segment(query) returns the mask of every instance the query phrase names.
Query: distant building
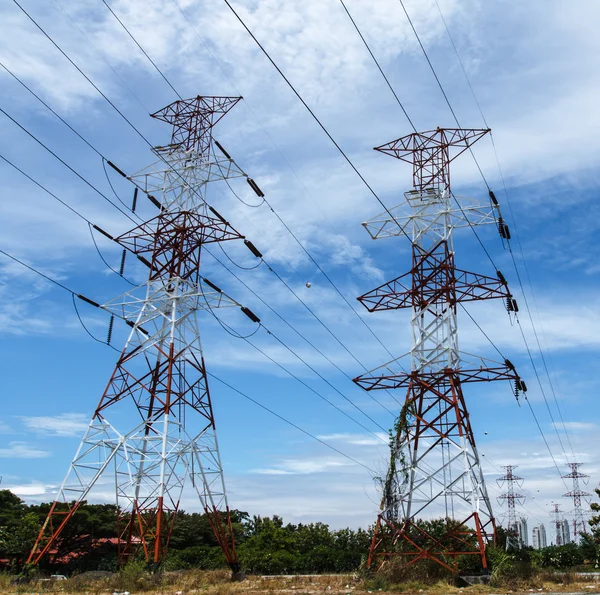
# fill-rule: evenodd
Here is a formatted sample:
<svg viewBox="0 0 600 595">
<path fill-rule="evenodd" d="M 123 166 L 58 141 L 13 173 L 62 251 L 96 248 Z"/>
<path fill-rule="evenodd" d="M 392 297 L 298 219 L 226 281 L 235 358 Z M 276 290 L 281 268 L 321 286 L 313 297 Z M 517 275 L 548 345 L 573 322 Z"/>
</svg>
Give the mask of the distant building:
<svg viewBox="0 0 600 595">
<path fill-rule="evenodd" d="M 528 538 L 528 531 L 527 520 L 524 516 L 517 520 L 517 526 L 518 536 L 520 544 L 520 547 L 526 547 L 529 545 Z"/>
<path fill-rule="evenodd" d="M 544 524 L 540 524 L 540 525 L 533 528 L 532 535 L 532 544 L 534 549 L 541 549 L 547 547 L 547 541 L 546 530 Z"/>
<path fill-rule="evenodd" d="M 571 542 L 570 532 L 569 521 L 565 519 L 562 522 L 562 544 L 566 544 Z"/>
</svg>

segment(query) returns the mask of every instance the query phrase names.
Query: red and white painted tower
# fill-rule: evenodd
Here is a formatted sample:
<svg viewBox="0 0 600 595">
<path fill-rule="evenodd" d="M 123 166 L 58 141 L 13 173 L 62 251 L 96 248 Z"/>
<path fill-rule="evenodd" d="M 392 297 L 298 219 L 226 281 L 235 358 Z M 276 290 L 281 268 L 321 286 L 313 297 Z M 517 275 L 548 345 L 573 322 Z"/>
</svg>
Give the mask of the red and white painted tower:
<svg viewBox="0 0 600 595">
<path fill-rule="evenodd" d="M 565 497 L 572 498 L 574 503 L 574 508 L 571 514 L 573 517 L 572 525 L 573 531 L 573 541 L 578 542 L 581 533 L 587 533 L 587 524 L 581 502 L 581 497 L 585 498 L 592 495 L 581 489 L 579 482 L 580 479 L 586 480 L 590 476 L 578 471 L 582 463 L 567 463 L 568 467 L 571 469 L 571 473 L 561 476 L 566 479 L 572 479 L 573 485 L 573 490 L 562 495 Z"/>
<path fill-rule="evenodd" d="M 510 361 L 494 362 L 459 351 L 458 340 L 457 303 L 498 298 L 513 301 L 501 272 L 494 278 L 456 268 L 453 241 L 453 229 L 486 224 L 499 224 L 499 209 L 492 193 L 488 204 L 456 197 L 452 193 L 450 182 L 450 163 L 486 134 L 489 130 L 439 129 L 411 134 L 375 149 L 413 165 L 413 188 L 406 193 L 402 204 L 363 224 L 374 239 L 405 235 L 412 243 L 411 271 L 357 298 L 370 312 L 410 307 L 412 311 L 412 348 L 407 357 L 410 372 L 403 369 L 400 358 L 354 379 L 364 390 L 401 389 L 406 390 L 406 398 L 393 432 L 389 468 L 383 482 L 383 496 L 368 561 L 369 566 L 393 556 L 404 556 L 408 564 L 429 558 L 454 572 L 458 555 L 478 555 L 486 569 L 485 546 L 495 533 L 495 524 L 463 393 L 466 383 L 502 380 L 514 381 L 519 389 L 524 388 Z M 432 535 L 419 519 L 446 518 L 443 535 Z"/>
<path fill-rule="evenodd" d="M 507 465 L 502 467 L 506 470 L 505 475 L 497 479 L 498 485 L 506 485 L 506 491 L 498 496 L 498 502 L 507 504 L 506 522 L 505 524 L 507 533 L 506 542 L 506 549 L 519 549 L 523 547 L 523 537 L 519 529 L 516 511 L 516 504 L 523 505 L 526 497 L 515 490 L 515 486 L 522 487 L 523 478 L 515 475 L 513 472 L 516 466 Z"/>
<path fill-rule="evenodd" d="M 164 559 L 185 482 L 195 490 L 233 572 L 239 570 L 209 388 L 200 338 L 199 313 L 204 310 L 238 305 L 200 275 L 202 247 L 206 244 L 244 238 L 216 211 L 205 202 L 206 187 L 216 181 L 245 175 L 230 158 L 214 156 L 212 127 L 239 101 L 238 97 L 199 97 L 174 102 L 152 116 L 173 125 L 171 143 L 153 149 L 159 161 L 130 178 L 146 191 L 159 210 L 158 215 L 114 239 L 149 267 L 148 282 L 101 307 L 125 319 L 132 329 L 108 383 L 28 560 L 36 563 L 53 548 L 66 524 L 102 477 L 112 474 L 119 516 L 120 564 L 127 562 L 141 547 L 147 561 L 158 564 Z"/>
</svg>

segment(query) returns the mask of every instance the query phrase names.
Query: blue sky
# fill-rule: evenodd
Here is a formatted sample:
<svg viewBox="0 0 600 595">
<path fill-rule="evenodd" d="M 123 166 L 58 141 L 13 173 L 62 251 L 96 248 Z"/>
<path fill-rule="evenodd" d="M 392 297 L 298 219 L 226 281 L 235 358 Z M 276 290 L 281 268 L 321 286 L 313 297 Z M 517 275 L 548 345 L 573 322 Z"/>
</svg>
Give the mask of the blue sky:
<svg viewBox="0 0 600 595">
<path fill-rule="evenodd" d="M 596 486 L 599 476 L 596 370 L 600 338 L 597 255 L 600 117 L 596 108 L 600 86 L 595 67 L 600 44 L 595 29 L 600 7 L 591 0 L 568 4 L 552 0 L 521 2 L 439 1 L 495 140 L 529 275 L 525 274 L 517 244 L 513 243 L 574 455 Z M 222 2 L 178 2 L 190 21 L 186 21 L 173 0 L 112 2 L 111 6 L 182 95 L 244 95 L 244 99 L 219 125 L 214 135 L 265 191 L 270 203 L 395 357 L 411 347 L 407 312 L 368 314 L 353 298 L 409 269 L 409 245 L 402 238 L 373 242 L 360 224 L 382 210 Z M 0 446 L 2 484 L 31 501 L 50 500 L 62 479 L 113 366 L 116 352 L 90 339 L 77 321 L 69 295 L 2 257 L 0 261 L 0 354 L 3 376 Z M 337 0 L 235 2 L 240 14 L 388 206 L 396 205 L 411 184 L 410 168 L 371 149 L 412 131 Z M 211 384 L 231 505 L 258 514 L 282 514 L 287 521 L 325 521 L 334 526 L 365 526 L 375 518 L 378 500 L 370 473 L 277 419 L 215 381 Z M 147 116 L 175 99 L 174 94 L 100 1 L 65 3 L 27 0 L 22 4 L 153 145 L 166 142 L 170 130 Z M 121 169 L 131 174 L 153 161 L 148 146 L 11 2 L 0 8 L 5 31 L 0 41 L 0 60 Z M 99 260 L 86 224 L 5 164 L 0 164 L 5 190 L 0 206 L 0 246 L 79 292 L 104 303 L 129 288 Z M 208 315 L 203 318 L 202 340 L 209 370 L 375 471 L 384 467 L 385 444 L 332 408 L 246 343 L 229 335 Z M 526 406 L 518 408 L 508 386 L 469 387 L 467 398 L 494 505 L 499 466 L 514 463 L 523 477 L 530 523 L 547 522 L 552 500 L 570 509 L 563 485 Z M 368 369 L 390 359 L 267 207 L 243 206 L 225 186 L 212 190 L 208 200 L 262 251 L 267 261 Z M 421 130 L 455 125 L 397 0 L 348 0 L 348 6 L 416 126 Z M 0 152 L 94 222 L 115 234 L 128 228 L 128 221 L 1 114 Z M 98 156 L 2 70 L 1 106 L 109 197 L 113 197 Z M 208 254 L 204 274 L 259 315 L 266 326 L 376 421 L 361 417 L 360 422 L 376 434 L 393 423 L 393 418 L 283 323 Z M 217 248 L 211 251 L 351 378 L 364 371 L 264 265 L 250 272 L 236 268 Z M 463 127 L 484 127 L 434 3 L 412 1 L 405 3 Z M 511 326 L 500 301 L 469 305 L 469 311 L 526 379 L 530 399 L 561 470 L 565 461 L 517 326 Z M 309 369 L 262 330 L 249 340 L 356 419 L 361 415 Z M 521 322 L 531 346 L 536 346 L 510 258 L 494 229 L 481 228 L 481 238 L 522 304 Z M 467 153 L 453 164 L 454 193 L 485 200 L 487 191 L 471 157 Z M 492 266 L 469 230 L 456 234 L 457 265 L 493 276 Z M 489 137 L 475 145 L 476 156 L 514 231 Z M 464 350 L 494 358 L 494 349 L 462 313 L 460 343 Z M 107 316 L 79 305 L 89 330 L 102 339 L 106 336 Z M 224 249 L 238 265 L 253 266 L 256 262 L 242 244 L 229 243 Z M 246 318 L 232 310 L 223 319 L 243 335 L 254 329 Z M 116 268 L 121 254 L 101 237 L 96 239 L 106 260 Z M 116 192 L 127 203 L 132 187 L 109 171 Z M 252 205 L 257 200 L 243 181 L 233 181 L 235 191 Z M 561 420 L 545 376 L 541 379 L 556 421 Z M 129 264 L 126 275 L 141 284 L 144 271 Z M 118 326 L 112 343 L 120 348 L 127 332 Z M 390 410 L 399 407 L 388 395 L 376 395 Z M 192 511 L 198 504 L 186 494 L 183 507 Z M 143 204 L 141 215 L 152 216 L 152 206 Z M 557 429 L 572 459 L 562 425 Z M 109 487 L 96 498 L 110 497 Z"/>
</svg>

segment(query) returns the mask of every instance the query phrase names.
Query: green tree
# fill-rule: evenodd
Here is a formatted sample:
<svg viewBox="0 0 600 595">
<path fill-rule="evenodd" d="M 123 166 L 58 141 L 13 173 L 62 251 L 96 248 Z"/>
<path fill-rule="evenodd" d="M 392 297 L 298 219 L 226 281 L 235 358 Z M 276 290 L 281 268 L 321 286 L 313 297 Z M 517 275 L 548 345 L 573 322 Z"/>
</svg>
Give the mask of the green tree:
<svg viewBox="0 0 600 595">
<path fill-rule="evenodd" d="M 0 557 L 5 557 L 11 560 L 11 564 L 15 570 L 20 571 L 24 564 L 35 542 L 41 527 L 36 514 L 32 513 L 26 513 L 21 517 L 16 525 L 0 527 Z"/>
</svg>

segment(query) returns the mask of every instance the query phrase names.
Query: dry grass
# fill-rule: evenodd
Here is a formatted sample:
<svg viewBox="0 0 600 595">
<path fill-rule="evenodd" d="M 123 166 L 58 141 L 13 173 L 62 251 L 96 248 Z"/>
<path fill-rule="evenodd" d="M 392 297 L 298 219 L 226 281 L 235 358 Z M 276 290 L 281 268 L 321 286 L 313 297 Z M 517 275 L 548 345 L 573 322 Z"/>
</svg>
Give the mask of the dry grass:
<svg viewBox="0 0 600 595">
<path fill-rule="evenodd" d="M 242 583 L 231 583 L 227 571 L 189 571 L 180 573 L 167 573 L 160 578 L 146 576 L 140 577 L 139 585 L 124 589 L 135 595 L 174 595 L 179 592 L 185 595 L 356 595 L 374 594 L 379 595 L 403 594 L 408 595 L 490 595 L 494 593 L 531 595 L 541 593 L 600 593 L 600 583 L 593 585 L 588 582 L 560 582 L 544 580 L 530 585 L 523 584 L 516 588 L 504 588 L 479 585 L 461 589 L 444 580 L 428 586 L 415 581 L 408 582 L 385 589 L 374 584 L 359 581 L 351 575 L 269 577 L 252 576 Z M 46 581 L 11 587 L 9 577 L 0 575 L 0 594 L 5 595 L 111 595 L 115 591 L 119 592 L 116 577 L 85 580 L 84 576 L 62 581 Z"/>
</svg>

